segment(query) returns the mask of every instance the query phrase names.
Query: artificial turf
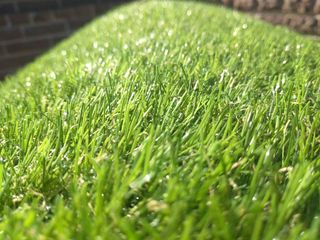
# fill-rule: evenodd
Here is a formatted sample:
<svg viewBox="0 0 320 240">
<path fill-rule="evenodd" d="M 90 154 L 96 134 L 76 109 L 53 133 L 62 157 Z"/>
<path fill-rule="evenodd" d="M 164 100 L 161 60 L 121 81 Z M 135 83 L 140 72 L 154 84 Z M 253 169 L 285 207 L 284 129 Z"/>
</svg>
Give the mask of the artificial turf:
<svg viewBox="0 0 320 240">
<path fill-rule="evenodd" d="M 244 239 L 319 239 L 320 219 L 320 181 L 320 50 L 319 43 L 284 29 L 274 27 L 232 11 L 206 4 L 186 2 L 138 2 L 115 10 L 102 17 L 0 85 L 0 239 Z"/>
</svg>

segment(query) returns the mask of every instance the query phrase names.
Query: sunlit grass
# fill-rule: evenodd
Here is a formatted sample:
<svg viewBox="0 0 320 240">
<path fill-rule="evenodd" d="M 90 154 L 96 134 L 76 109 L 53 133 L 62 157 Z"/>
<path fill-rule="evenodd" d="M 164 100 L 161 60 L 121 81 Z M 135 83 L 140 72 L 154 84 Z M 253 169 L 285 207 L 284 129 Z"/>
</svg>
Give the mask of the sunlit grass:
<svg viewBox="0 0 320 240">
<path fill-rule="evenodd" d="M 319 239 L 319 223 L 320 97 L 320 49 L 318 43 L 283 29 L 273 27 L 231 11 L 200 3 L 171 3 L 150 2 L 138 3 L 115 10 L 90 25 L 0 86 L 0 239 L 245 239 Z"/>
</svg>

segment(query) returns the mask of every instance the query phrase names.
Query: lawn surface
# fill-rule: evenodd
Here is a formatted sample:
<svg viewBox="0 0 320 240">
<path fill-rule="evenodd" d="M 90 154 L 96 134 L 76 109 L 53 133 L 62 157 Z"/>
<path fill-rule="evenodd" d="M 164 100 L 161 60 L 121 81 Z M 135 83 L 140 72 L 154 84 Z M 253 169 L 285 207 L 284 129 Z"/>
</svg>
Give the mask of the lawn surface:
<svg viewBox="0 0 320 240">
<path fill-rule="evenodd" d="M 276 28 L 237 13 L 201 3 L 172 3 L 148 2 L 128 5 L 117 9 L 91 24 L 53 50 L 0 85 L 0 239 L 223 239 L 319 239 L 320 211 L 320 47 L 318 43 L 281 28 Z"/>
</svg>

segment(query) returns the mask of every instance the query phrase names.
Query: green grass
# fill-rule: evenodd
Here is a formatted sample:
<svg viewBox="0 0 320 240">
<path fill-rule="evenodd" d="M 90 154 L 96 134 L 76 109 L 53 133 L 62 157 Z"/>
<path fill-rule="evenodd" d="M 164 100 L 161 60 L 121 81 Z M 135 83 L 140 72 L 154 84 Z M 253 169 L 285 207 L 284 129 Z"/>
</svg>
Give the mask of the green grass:
<svg viewBox="0 0 320 240">
<path fill-rule="evenodd" d="M 210 5 L 187 2 L 146 2 L 121 7 L 94 22 L 2 84 L 0 90 L 0 239 L 216 239 L 320 239 L 320 214 L 320 46 L 318 42 L 303 37 L 282 28 L 276 28 L 240 14 Z"/>
</svg>

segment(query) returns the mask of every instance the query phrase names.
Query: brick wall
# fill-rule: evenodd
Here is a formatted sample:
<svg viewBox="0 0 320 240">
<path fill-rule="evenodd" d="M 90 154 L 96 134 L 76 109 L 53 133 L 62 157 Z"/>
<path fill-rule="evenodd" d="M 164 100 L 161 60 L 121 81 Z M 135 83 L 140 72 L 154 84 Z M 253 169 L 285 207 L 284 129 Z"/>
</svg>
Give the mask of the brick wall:
<svg viewBox="0 0 320 240">
<path fill-rule="evenodd" d="M 64 38 L 68 36 L 77 29 L 95 17 L 103 13 L 116 5 L 130 1 L 128 0 L 38 0 L 0 0 L 0 80 L 6 75 L 14 72 L 20 67 L 29 62 Z"/>
<path fill-rule="evenodd" d="M 249 12 L 262 19 L 270 22 L 276 24 L 289 26 L 291 28 L 297 31 L 308 34 L 316 35 L 320 35 L 320 0 L 209 0 L 229 7 L 244 11 Z"/>
</svg>

